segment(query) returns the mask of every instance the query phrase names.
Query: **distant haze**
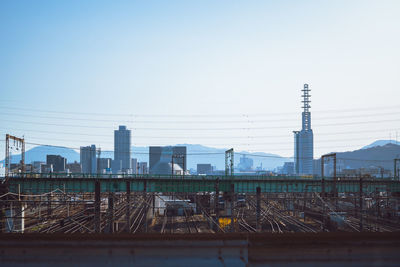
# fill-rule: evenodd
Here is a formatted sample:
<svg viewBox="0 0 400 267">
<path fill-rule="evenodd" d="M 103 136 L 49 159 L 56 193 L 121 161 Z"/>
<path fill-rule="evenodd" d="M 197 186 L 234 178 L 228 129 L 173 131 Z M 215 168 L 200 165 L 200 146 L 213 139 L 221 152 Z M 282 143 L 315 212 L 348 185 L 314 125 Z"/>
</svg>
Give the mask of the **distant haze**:
<svg viewBox="0 0 400 267">
<path fill-rule="evenodd" d="M 400 157 L 400 144 L 396 145 L 393 140 L 378 140 L 356 151 L 342 152 L 338 151 L 338 159 L 356 159 L 354 160 L 342 160 L 342 168 L 355 168 L 373 166 L 382 166 L 391 170 L 393 158 Z M 187 146 L 188 159 L 187 160 L 188 168 L 196 169 L 198 163 L 209 163 L 217 167 L 220 171 L 224 169 L 225 160 L 224 155 L 225 149 L 221 149 L 189 144 L 178 144 Z M 38 146 L 26 152 L 26 162 L 30 163 L 33 161 L 46 161 L 46 155 L 51 154 L 60 155 L 67 158 L 68 163 L 80 160 L 79 153 L 73 149 Z M 273 170 L 278 167 L 282 166 L 285 161 L 292 161 L 294 159 L 282 157 L 278 155 L 263 153 L 253 153 L 250 156 L 248 151 L 236 151 L 235 158 L 235 167 L 244 153 L 254 160 L 254 168 L 258 167 L 262 163 L 263 168 L 269 170 Z M 148 147 L 134 147 L 132 149 L 132 158 L 136 158 L 140 161 L 148 162 L 149 158 L 148 153 Z M 20 161 L 20 154 L 12 156 L 12 162 L 16 163 Z M 103 152 L 101 157 L 113 157 L 113 153 L 109 152 Z M 363 162 L 359 159 L 368 161 Z M 362 150 L 369 150 L 364 152 Z"/>
</svg>

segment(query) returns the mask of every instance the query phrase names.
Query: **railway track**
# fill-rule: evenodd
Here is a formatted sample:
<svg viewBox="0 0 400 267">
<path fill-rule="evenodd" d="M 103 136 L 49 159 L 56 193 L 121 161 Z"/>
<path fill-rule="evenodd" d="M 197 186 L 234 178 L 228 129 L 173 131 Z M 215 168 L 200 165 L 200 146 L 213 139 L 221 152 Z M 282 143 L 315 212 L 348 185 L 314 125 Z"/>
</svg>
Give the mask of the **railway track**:
<svg viewBox="0 0 400 267">
<path fill-rule="evenodd" d="M 199 230 L 197 226 L 195 220 L 194 222 L 193 216 L 189 214 L 189 212 L 185 209 L 184 208 L 185 222 L 186 220 L 187 229 L 189 234 L 195 234 L 199 232 Z"/>
<path fill-rule="evenodd" d="M 272 233 L 276 233 L 276 232 L 281 233 L 283 232 L 281 229 L 280 223 L 276 220 L 271 211 L 271 208 L 267 202 L 264 202 L 267 204 L 266 208 L 261 205 L 260 209 L 260 214 L 261 218 L 260 219 L 260 223 L 267 222 L 267 225 L 269 225 Z M 255 213 L 256 211 L 256 203 L 253 199 L 249 199 L 248 201 L 250 206 L 251 206 Z"/>
<path fill-rule="evenodd" d="M 256 228 L 252 227 L 246 220 L 244 217 L 244 208 L 240 208 L 238 212 L 236 217 L 239 224 L 239 226 L 240 226 L 248 232 L 257 232 Z"/>
<path fill-rule="evenodd" d="M 314 228 L 300 221 L 300 220 L 293 216 L 286 214 L 284 214 L 281 210 L 277 208 L 277 204 L 273 205 L 272 205 L 268 203 L 264 200 L 265 205 L 270 205 L 270 207 L 274 215 L 278 218 L 280 223 L 284 225 L 286 231 L 307 232 L 314 232 L 312 233 L 318 232 Z"/>
</svg>

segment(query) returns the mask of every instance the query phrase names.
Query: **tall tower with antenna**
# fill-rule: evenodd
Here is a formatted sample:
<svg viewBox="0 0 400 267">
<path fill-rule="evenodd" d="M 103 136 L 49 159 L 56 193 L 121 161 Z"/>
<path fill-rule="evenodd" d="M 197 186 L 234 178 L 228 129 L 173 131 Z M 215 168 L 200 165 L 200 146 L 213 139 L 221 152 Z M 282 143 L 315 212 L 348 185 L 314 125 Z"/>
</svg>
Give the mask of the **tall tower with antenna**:
<svg viewBox="0 0 400 267">
<path fill-rule="evenodd" d="M 296 174 L 301 175 L 313 175 L 313 132 L 311 128 L 311 121 L 310 102 L 311 104 L 310 96 L 311 98 L 309 86 L 308 84 L 304 84 L 302 91 L 302 95 L 303 99 L 302 102 L 303 106 L 302 119 L 302 127 L 301 131 L 294 131 L 294 160 L 295 170 Z"/>
</svg>

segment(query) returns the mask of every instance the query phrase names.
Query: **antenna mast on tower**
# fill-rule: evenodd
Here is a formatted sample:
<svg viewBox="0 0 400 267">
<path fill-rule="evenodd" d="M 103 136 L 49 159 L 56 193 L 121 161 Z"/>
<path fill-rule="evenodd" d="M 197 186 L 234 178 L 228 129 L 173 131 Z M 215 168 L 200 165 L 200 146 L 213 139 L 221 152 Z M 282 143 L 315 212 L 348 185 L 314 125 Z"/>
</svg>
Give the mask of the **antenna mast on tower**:
<svg viewBox="0 0 400 267">
<path fill-rule="evenodd" d="M 311 114 L 309 110 L 311 107 L 310 105 L 311 101 L 310 99 L 311 95 L 309 94 L 311 90 L 309 88 L 308 84 L 304 84 L 304 88 L 302 89 L 303 95 L 302 94 L 303 99 L 302 101 L 303 105 L 302 122 L 302 129 L 307 131 L 311 129 Z"/>
</svg>

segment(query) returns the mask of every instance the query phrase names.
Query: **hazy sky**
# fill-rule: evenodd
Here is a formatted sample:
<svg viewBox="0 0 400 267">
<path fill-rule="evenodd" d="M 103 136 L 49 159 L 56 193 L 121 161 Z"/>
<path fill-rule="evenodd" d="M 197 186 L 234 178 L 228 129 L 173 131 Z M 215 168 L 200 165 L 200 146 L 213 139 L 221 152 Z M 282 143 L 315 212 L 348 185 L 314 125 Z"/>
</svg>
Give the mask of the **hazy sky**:
<svg viewBox="0 0 400 267">
<path fill-rule="evenodd" d="M 312 99 L 311 107 L 315 144 L 315 158 L 326 152 L 357 149 L 378 139 L 395 139 L 396 131 L 400 132 L 400 1 L 145 1 L 0 1 L 0 134 L 9 133 L 25 137 L 28 142 L 77 147 L 94 143 L 105 149 L 113 149 L 113 130 L 121 123 L 133 130 L 133 145 L 171 145 L 179 143 L 192 143 L 243 150 L 275 153 L 285 156 L 293 156 L 293 131 L 301 128 L 301 90 L 304 83 L 310 83 Z M 2 141 L 0 148 L 3 156 L 4 145 Z"/>
</svg>

